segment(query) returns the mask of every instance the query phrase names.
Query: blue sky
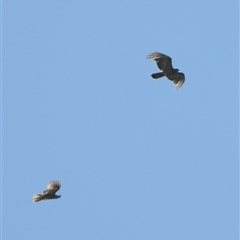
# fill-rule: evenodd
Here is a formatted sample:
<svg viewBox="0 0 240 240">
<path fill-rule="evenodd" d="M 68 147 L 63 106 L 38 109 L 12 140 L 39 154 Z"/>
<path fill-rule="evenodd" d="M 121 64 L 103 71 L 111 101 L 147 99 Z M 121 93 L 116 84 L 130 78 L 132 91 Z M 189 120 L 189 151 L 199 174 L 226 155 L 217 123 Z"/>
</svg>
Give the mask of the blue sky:
<svg viewBox="0 0 240 240">
<path fill-rule="evenodd" d="M 225 0 L 194 1 L 152 0 L 132 1 L 83 0 L 73 1 L 3 1 L 2 6 L 2 70 L 2 113 L 2 150 L 2 214 L 3 226 L 2 239 L 7 240 L 17 239 L 130 240 L 182 240 L 233 240 L 238 238 L 238 148 L 239 36 L 238 2 Z M 180 91 L 175 91 L 172 83 L 164 78 L 154 82 L 150 75 L 158 70 L 154 62 L 146 59 L 147 54 L 155 51 L 162 52 L 172 57 L 174 67 L 185 73 L 186 81 Z M 62 183 L 61 200 L 32 203 L 32 194 L 42 192 L 50 180 L 59 179 Z"/>
</svg>

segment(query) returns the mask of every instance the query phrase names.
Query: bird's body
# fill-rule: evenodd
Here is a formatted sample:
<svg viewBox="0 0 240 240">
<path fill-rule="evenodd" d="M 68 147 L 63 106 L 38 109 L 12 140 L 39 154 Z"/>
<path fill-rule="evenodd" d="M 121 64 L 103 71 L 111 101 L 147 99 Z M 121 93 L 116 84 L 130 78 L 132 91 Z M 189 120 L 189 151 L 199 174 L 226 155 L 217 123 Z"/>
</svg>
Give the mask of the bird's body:
<svg viewBox="0 0 240 240">
<path fill-rule="evenodd" d="M 176 87 L 175 89 L 177 90 L 182 87 L 183 84 L 185 80 L 185 76 L 183 73 L 179 72 L 179 69 L 174 69 L 172 65 L 172 59 L 168 56 L 164 54 L 157 52 L 153 52 L 147 56 L 147 59 L 151 59 L 155 61 L 156 61 L 158 68 L 163 71 L 162 72 L 151 74 L 152 78 L 157 79 L 162 77 L 165 76 L 174 83 Z"/>
<path fill-rule="evenodd" d="M 61 182 L 57 180 L 55 180 L 50 182 L 49 182 L 47 186 L 47 189 L 43 191 L 43 194 L 34 194 L 33 197 L 33 202 L 37 202 L 42 200 L 46 200 L 57 199 L 61 197 L 61 195 L 56 195 L 56 192 L 60 189 L 61 185 Z"/>
</svg>

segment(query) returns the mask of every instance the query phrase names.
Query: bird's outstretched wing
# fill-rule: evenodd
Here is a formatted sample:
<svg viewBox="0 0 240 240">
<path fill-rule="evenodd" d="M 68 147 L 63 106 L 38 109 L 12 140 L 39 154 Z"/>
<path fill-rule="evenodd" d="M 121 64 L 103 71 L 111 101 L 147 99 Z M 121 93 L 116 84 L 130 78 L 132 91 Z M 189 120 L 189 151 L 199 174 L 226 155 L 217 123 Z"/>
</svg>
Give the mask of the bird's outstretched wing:
<svg viewBox="0 0 240 240">
<path fill-rule="evenodd" d="M 157 52 L 152 52 L 154 53 L 150 53 L 147 57 L 147 59 L 151 59 L 155 61 L 156 61 L 158 68 L 164 72 L 164 74 L 167 74 L 172 72 L 173 68 L 172 63 L 172 59 L 168 56 L 164 54 Z"/>
<path fill-rule="evenodd" d="M 61 182 L 57 180 L 52 180 L 54 181 L 49 182 L 47 186 L 46 190 L 43 191 L 43 195 L 51 194 L 55 194 L 60 188 L 61 186 Z"/>
<path fill-rule="evenodd" d="M 185 81 L 185 75 L 183 73 L 179 72 L 172 74 L 169 76 L 167 76 L 169 80 L 173 81 L 173 83 L 174 83 L 176 87 L 175 90 L 177 90 L 181 88 Z"/>
</svg>

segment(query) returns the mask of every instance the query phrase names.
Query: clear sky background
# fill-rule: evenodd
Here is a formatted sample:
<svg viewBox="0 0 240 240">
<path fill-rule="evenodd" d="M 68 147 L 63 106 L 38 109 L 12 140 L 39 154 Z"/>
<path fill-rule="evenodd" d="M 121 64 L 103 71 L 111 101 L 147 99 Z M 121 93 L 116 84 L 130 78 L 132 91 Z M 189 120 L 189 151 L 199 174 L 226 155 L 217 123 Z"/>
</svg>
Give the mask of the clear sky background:
<svg viewBox="0 0 240 240">
<path fill-rule="evenodd" d="M 2 83 L 3 103 L 3 162 L 2 191 L 3 231 L 2 236 L 4 240 L 40 240 L 44 239 L 99 240 L 238 240 L 238 103 L 239 83 L 238 14 L 239 10 L 238 1 L 230 0 L 146 0 L 138 1 L 130 0 L 28 1 L 3 1 Z M 154 82 L 150 75 L 158 70 L 154 61 L 146 60 L 146 56 L 155 50 L 173 57 L 173 66 L 185 73 L 186 81 L 180 91 L 174 91 L 174 85 L 165 78 Z M 58 193 L 62 195 L 61 199 L 36 203 L 32 203 L 32 194 L 43 192 L 49 180 L 59 179 L 63 186 Z"/>
</svg>

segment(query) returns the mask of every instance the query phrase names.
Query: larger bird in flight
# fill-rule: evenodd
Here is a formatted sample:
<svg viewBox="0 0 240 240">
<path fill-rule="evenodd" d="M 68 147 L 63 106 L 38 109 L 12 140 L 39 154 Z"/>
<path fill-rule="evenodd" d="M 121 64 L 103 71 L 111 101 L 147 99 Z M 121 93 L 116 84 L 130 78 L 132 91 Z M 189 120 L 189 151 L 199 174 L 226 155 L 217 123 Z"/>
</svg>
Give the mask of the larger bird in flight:
<svg viewBox="0 0 240 240">
<path fill-rule="evenodd" d="M 43 194 L 34 194 L 33 197 L 33 202 L 38 202 L 42 200 L 46 200 L 57 199 L 61 197 L 61 195 L 56 195 L 56 192 L 60 189 L 61 185 L 61 182 L 57 180 L 52 180 L 54 181 L 49 182 L 47 186 L 46 190 L 43 191 Z"/>
<path fill-rule="evenodd" d="M 147 59 L 151 59 L 155 61 L 156 61 L 158 68 L 163 71 L 162 72 L 151 74 L 152 78 L 157 79 L 162 77 L 165 76 L 174 83 L 176 87 L 175 90 L 177 90 L 181 88 L 185 81 L 185 77 L 184 73 L 180 72 L 179 73 L 179 69 L 174 69 L 172 65 L 172 59 L 168 56 L 164 54 L 157 52 L 152 52 L 154 53 L 150 53 L 147 57 Z"/>
</svg>

